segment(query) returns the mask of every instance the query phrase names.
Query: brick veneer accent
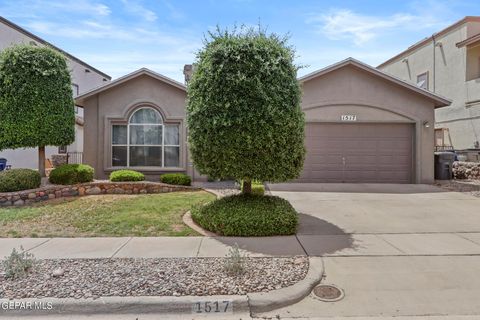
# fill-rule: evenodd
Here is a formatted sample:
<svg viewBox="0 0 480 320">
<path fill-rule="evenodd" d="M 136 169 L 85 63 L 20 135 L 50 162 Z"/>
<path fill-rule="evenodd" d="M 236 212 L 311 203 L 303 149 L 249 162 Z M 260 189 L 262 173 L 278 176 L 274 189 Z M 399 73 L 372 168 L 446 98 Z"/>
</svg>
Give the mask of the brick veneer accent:
<svg viewBox="0 0 480 320">
<path fill-rule="evenodd" d="M 199 188 L 186 186 L 180 186 L 151 182 L 119 182 L 98 181 L 94 182 L 72 185 L 52 185 L 30 190 L 20 191 L 16 192 L 0 193 L 0 206 L 4 207 L 11 206 L 20 206 L 37 202 L 45 201 L 51 199 L 66 197 L 108 194 L 146 194 L 163 193 L 179 191 L 190 191 L 199 190 Z"/>
</svg>

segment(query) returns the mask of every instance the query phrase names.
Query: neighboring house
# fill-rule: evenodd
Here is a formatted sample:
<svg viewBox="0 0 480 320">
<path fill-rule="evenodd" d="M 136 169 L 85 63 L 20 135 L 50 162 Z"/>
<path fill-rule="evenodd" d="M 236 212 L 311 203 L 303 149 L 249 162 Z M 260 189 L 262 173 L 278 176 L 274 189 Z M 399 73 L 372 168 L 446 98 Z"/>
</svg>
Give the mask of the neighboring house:
<svg viewBox="0 0 480 320">
<path fill-rule="evenodd" d="M 297 181 L 304 182 L 372 182 L 395 183 L 429 183 L 434 180 L 433 165 L 435 109 L 449 105 L 449 100 L 373 68 L 356 60 L 350 58 L 298 79 L 303 87 L 302 107 L 306 118 L 306 143 L 307 153 L 303 173 Z M 143 172 L 151 179 L 158 179 L 158 175 L 165 172 L 183 172 L 192 176 L 194 180 L 205 180 L 194 169 L 189 159 L 187 140 L 186 115 L 186 86 L 147 69 L 141 69 L 76 97 L 76 103 L 85 109 L 84 162 L 94 166 L 97 178 L 106 178 L 111 171 L 123 168 L 130 168 Z M 187 77 L 192 68 L 184 68 Z"/>
<path fill-rule="evenodd" d="M 475 148 L 480 150 L 480 17 L 468 16 L 452 25 L 413 45 L 404 51 L 378 66 L 381 70 L 453 100 L 450 107 L 436 110 L 436 144 L 438 149 L 447 148 L 464 149 Z"/>
<path fill-rule="evenodd" d="M 31 33 L 8 20 L 0 16 L 0 51 L 15 44 L 27 44 L 39 46 L 49 46 L 61 52 L 66 56 L 68 65 L 71 71 L 72 83 L 72 93 L 74 97 L 86 91 L 110 81 L 111 77 L 64 51 Z M 46 159 L 50 158 L 54 154 L 70 152 L 75 153 L 71 156 L 79 160 L 83 151 L 83 108 L 76 106 L 75 109 L 76 116 L 75 135 L 75 142 L 68 146 L 46 146 Z M 35 148 L 28 148 L 24 149 L 11 149 L 0 151 L 0 158 L 7 158 L 8 164 L 15 168 L 38 168 L 38 150 Z"/>
</svg>

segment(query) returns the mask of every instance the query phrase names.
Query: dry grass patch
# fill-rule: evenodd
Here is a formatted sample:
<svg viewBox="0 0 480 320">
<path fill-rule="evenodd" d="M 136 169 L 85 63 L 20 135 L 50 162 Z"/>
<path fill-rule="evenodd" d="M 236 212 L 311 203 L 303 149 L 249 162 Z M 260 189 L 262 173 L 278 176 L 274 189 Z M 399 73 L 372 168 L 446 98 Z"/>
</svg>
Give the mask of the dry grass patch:
<svg viewBox="0 0 480 320">
<path fill-rule="evenodd" d="M 0 237 L 75 237 L 108 236 L 186 236 L 199 235 L 194 231 L 182 223 L 182 215 L 192 207 L 214 200 L 214 196 L 204 191 L 196 192 L 180 192 L 145 195 L 105 195 L 53 200 L 29 207 L 13 208 L 0 208 Z"/>
</svg>

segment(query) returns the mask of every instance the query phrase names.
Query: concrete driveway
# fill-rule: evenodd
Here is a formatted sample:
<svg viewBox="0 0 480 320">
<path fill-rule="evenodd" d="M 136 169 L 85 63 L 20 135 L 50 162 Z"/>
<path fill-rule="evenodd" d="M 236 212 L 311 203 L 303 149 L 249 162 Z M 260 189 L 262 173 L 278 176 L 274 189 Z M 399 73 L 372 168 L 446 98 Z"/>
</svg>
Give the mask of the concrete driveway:
<svg viewBox="0 0 480 320">
<path fill-rule="evenodd" d="M 422 316 L 434 316 L 439 319 L 480 318 L 480 305 L 477 298 L 480 294 L 480 283 L 478 275 L 480 268 L 480 198 L 454 192 L 449 192 L 427 185 L 327 184 L 278 184 L 269 186 L 273 194 L 288 199 L 300 213 L 300 226 L 297 237 L 307 253 L 324 261 L 325 279 L 321 282 L 339 285 L 345 292 L 345 299 L 334 303 L 324 302 L 308 297 L 297 304 L 267 313 L 254 315 L 258 317 L 287 319 L 343 317 L 369 319 L 385 319 L 393 317 L 423 319 Z"/>
<path fill-rule="evenodd" d="M 329 230 L 327 226 L 322 227 L 303 216 L 298 234 L 334 234 L 341 230 L 346 233 L 368 234 L 391 233 L 426 233 L 459 232 L 480 232 L 480 198 L 456 192 L 449 192 L 437 187 L 428 185 L 361 184 L 305 184 L 294 183 L 269 185 L 272 194 L 282 197 L 290 201 L 299 212 L 327 222 L 337 227 Z"/>
</svg>

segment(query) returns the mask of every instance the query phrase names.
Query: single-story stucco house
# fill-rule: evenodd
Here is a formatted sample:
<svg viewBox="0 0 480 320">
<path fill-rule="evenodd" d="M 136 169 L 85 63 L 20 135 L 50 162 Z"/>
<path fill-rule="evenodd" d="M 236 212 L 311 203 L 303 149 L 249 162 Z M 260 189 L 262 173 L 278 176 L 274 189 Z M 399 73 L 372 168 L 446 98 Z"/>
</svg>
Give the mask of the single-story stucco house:
<svg viewBox="0 0 480 320">
<path fill-rule="evenodd" d="M 434 179 L 434 109 L 451 104 L 448 99 L 408 83 L 354 59 L 350 58 L 333 65 L 299 78 L 303 90 L 302 105 L 306 118 L 306 142 L 307 153 L 303 171 L 297 182 L 368 182 L 391 183 L 431 183 Z M 98 178 L 106 178 L 111 171 L 128 167 L 158 178 L 158 174 L 169 172 L 185 172 L 198 181 L 207 178 L 198 174 L 189 159 L 187 140 L 186 115 L 186 88 L 183 84 L 146 69 L 141 69 L 79 96 L 75 100 L 85 111 L 84 162 L 94 167 Z"/>
</svg>

